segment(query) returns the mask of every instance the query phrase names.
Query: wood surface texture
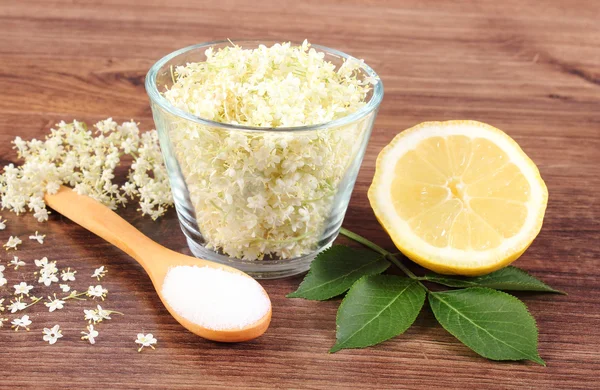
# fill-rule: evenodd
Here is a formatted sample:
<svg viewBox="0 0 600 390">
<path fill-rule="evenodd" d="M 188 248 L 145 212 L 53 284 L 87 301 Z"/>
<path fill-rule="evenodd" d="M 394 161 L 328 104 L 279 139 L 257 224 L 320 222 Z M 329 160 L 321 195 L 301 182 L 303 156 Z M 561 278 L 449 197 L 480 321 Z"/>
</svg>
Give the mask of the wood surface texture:
<svg viewBox="0 0 600 390">
<path fill-rule="evenodd" d="M 106 1 L 0 0 L 0 164 L 17 162 L 11 139 L 41 137 L 58 121 L 77 119 L 92 123 L 110 116 L 119 121 L 134 119 L 145 129 L 154 128 L 143 82 L 148 68 L 164 54 L 191 44 L 225 38 L 264 38 L 309 41 L 338 49 L 363 59 L 379 73 L 385 85 L 385 95 L 344 225 L 391 250 L 393 246 L 373 216 L 366 195 L 378 151 L 400 131 L 426 120 L 472 119 L 490 123 L 511 135 L 538 165 L 551 193 L 542 233 L 516 265 L 570 295 L 519 294 L 539 322 L 540 353 L 549 367 L 526 363 L 496 363 L 477 356 L 437 325 L 430 309 L 425 309 L 407 333 L 373 348 L 326 353 L 335 340 L 335 316 L 339 301 L 315 302 L 283 297 L 296 288 L 302 277 L 263 282 L 273 301 L 273 321 L 266 335 L 254 341 L 230 346 L 200 339 L 179 326 L 159 303 L 150 281 L 137 264 L 125 254 L 55 213 L 47 224 L 39 225 L 31 215 L 17 216 L 4 211 L 9 227 L 0 233 L 2 243 L 12 234 L 24 237 L 38 230 L 48 235 L 44 246 L 25 239 L 18 253 L 28 266 L 4 272 L 9 280 L 33 280 L 33 259 L 46 256 L 79 271 L 73 286 L 81 290 L 96 281 L 89 277 L 95 268 L 105 264 L 110 273 L 100 282 L 110 291 L 104 307 L 126 313 L 98 326 L 100 335 L 94 347 L 78 339 L 85 326 L 82 310 L 92 303 L 69 301 L 64 309 L 50 314 L 41 303 L 27 310 L 34 321 L 29 332 L 0 328 L 0 388 L 335 388 L 409 388 L 588 389 L 600 387 L 600 202 L 600 2 L 555 0 L 451 1 L 385 0 L 205 1 L 181 0 L 159 1 L 110 0 Z M 119 213 L 150 237 L 172 249 L 189 253 L 173 210 L 156 224 L 129 208 Z M 137 352 L 134 341 L 138 332 L 151 332 L 159 339 L 157 349 Z M 65 336 L 52 346 L 42 341 L 42 328 L 60 324 Z M 0 287 L 0 298 L 9 296 L 13 288 Z M 1 253 L 0 262 L 6 264 L 13 254 Z M 37 294 L 49 291 L 35 283 Z"/>
</svg>

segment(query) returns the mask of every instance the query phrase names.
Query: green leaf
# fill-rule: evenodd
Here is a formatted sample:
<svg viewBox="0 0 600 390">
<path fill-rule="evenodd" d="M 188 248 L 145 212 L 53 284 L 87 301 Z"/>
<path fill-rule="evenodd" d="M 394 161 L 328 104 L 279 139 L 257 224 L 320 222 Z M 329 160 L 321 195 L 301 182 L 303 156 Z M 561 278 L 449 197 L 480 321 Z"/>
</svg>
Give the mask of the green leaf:
<svg viewBox="0 0 600 390">
<path fill-rule="evenodd" d="M 506 293 L 487 288 L 475 287 L 459 290 L 429 293 L 429 303 L 436 318 L 445 329 L 470 348 L 482 356 L 494 360 L 522 360 L 527 359 L 542 365 L 546 365 L 537 352 L 538 339 L 537 327 L 534 319 L 520 300 Z"/>
<path fill-rule="evenodd" d="M 445 275 L 431 274 L 425 275 L 424 280 L 452 287 L 486 287 L 501 290 L 533 291 L 559 293 L 563 294 L 565 293 L 554 289 L 519 268 L 512 266 L 507 267 L 483 276 L 468 278 L 464 277 L 444 276 Z"/>
<path fill-rule="evenodd" d="M 369 250 L 359 250 L 341 245 L 336 245 L 320 253 L 311 264 L 310 270 L 296 291 L 287 295 L 288 298 L 303 298 L 313 300 L 325 300 L 341 294 L 348 290 L 354 282 L 364 276 L 379 274 L 386 270 L 390 264 L 382 255 Z"/>
<path fill-rule="evenodd" d="M 337 316 L 337 342 L 329 352 L 334 352 L 346 348 L 359 348 L 374 345 L 401 334 L 413 324 L 425 301 L 425 290 L 418 282 L 408 278 L 390 275 L 373 275 L 362 278 L 353 285 L 340 305 Z"/>
</svg>

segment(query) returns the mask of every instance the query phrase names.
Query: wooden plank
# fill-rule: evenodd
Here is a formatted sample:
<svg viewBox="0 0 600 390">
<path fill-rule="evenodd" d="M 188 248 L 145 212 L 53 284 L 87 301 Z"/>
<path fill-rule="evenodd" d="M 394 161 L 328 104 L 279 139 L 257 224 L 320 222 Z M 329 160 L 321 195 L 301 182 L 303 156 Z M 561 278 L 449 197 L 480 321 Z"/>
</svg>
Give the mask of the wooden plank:
<svg viewBox="0 0 600 390">
<path fill-rule="evenodd" d="M 335 316 L 339 299 L 320 303 L 285 299 L 285 294 L 295 289 L 302 277 L 263 282 L 274 304 L 272 328 L 260 339 L 240 345 L 222 345 L 202 340 L 182 329 L 157 301 L 148 277 L 127 256 L 56 214 L 48 224 L 40 225 L 30 216 L 1 215 L 9 220 L 7 230 L 0 233 L 0 242 L 10 234 L 24 236 L 38 229 L 48 235 L 43 247 L 27 239 L 18 253 L 28 266 L 5 272 L 9 280 L 27 280 L 33 270 L 33 259 L 48 256 L 78 271 L 75 287 L 86 288 L 95 267 L 106 265 L 110 273 L 101 283 L 111 292 L 103 307 L 126 313 L 98 326 L 101 335 L 93 347 L 79 340 L 89 302 L 69 302 L 62 311 L 50 313 L 40 304 L 31 308 L 32 332 L 0 330 L 0 387 L 231 388 L 559 388 L 590 389 L 600 378 L 600 298 L 596 292 L 600 273 L 600 209 L 597 196 L 600 188 L 600 3 L 596 1 L 502 1 L 452 2 L 328 0 L 243 2 L 231 0 L 207 3 L 188 0 L 138 2 L 134 0 L 74 1 L 7 1 L 0 10 L 0 163 L 18 162 L 9 142 L 17 135 L 24 138 L 43 137 L 56 121 L 78 119 L 92 123 L 112 115 L 116 120 L 136 119 L 145 130 L 154 127 L 142 80 L 153 62 L 174 49 L 204 41 L 229 38 L 303 39 L 344 50 L 368 62 L 380 73 L 387 91 L 345 221 L 347 227 L 392 250 L 393 246 L 372 215 L 366 196 L 378 151 L 401 130 L 425 120 L 472 119 L 486 121 L 510 133 L 539 166 L 551 194 L 547 215 L 541 235 L 517 264 L 556 287 L 568 291 L 568 296 L 521 294 L 540 327 L 540 353 L 549 365 L 545 368 L 528 363 L 493 363 L 478 357 L 438 326 L 428 309 L 405 334 L 373 348 L 327 354 L 335 338 Z M 173 211 L 155 224 L 137 215 L 132 205 L 121 214 L 152 238 L 173 249 L 188 252 Z M 158 349 L 137 354 L 134 342 L 137 332 L 153 332 L 159 340 Z M 52 347 L 42 341 L 41 329 L 57 323 L 64 329 L 65 337 Z M 7 286 L 0 288 L 0 298 L 11 294 Z M 0 260 L 5 265 L 11 254 L 3 254 Z"/>
</svg>

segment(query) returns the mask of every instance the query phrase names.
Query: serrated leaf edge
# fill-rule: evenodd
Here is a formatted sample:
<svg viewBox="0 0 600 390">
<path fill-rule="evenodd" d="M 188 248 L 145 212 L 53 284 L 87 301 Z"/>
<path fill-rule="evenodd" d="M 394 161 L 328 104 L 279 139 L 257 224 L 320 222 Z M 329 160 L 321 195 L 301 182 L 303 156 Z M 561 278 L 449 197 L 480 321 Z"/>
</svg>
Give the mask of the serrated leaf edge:
<svg viewBox="0 0 600 390">
<path fill-rule="evenodd" d="M 485 287 L 471 287 L 463 290 L 476 289 L 488 290 L 491 291 L 506 295 L 514 300 L 523 307 L 533 320 L 535 329 L 536 345 L 539 341 L 539 335 L 537 323 L 534 316 L 529 311 L 526 305 L 516 297 L 505 292 Z M 433 292 L 429 290 L 428 298 L 433 295 L 435 298 L 440 300 L 459 314 L 464 318 L 484 331 L 493 338 L 524 355 L 529 357 L 529 355 L 514 347 L 495 337 L 485 329 L 476 324 L 442 299 L 435 297 L 435 293 L 444 293 L 456 291 L 461 291 L 459 290 L 449 290 L 447 291 Z M 532 358 L 530 357 L 526 360 L 530 360 L 543 366 L 547 366 L 545 362 L 540 356 L 538 351 L 538 355 Z M 433 309 L 432 307 L 432 311 L 436 319 L 441 326 L 458 340 L 462 342 L 455 334 L 444 326 Z M 463 344 L 484 358 L 497 361 L 502 360 L 516 361 L 525 359 L 495 359 L 485 356 L 474 350 L 464 343 Z"/>
<path fill-rule="evenodd" d="M 340 295 L 344 293 L 349 290 L 352 286 L 338 294 L 333 295 L 324 297 L 320 299 L 308 298 L 304 296 L 299 295 L 300 290 L 309 276 L 313 271 L 311 267 L 298 287 L 296 291 L 293 292 L 286 295 L 286 298 L 298 298 L 317 301 L 322 301 L 327 300 Z M 381 255 L 381 256 L 376 257 L 373 261 L 363 265 L 359 268 L 354 270 L 351 272 L 337 278 L 333 280 L 337 280 L 344 277 L 345 277 L 354 272 L 381 260 L 385 256 Z M 335 246 L 333 246 L 321 252 L 318 256 L 322 255 L 331 250 Z M 351 249 L 355 249 L 345 245 L 335 245 L 341 247 L 346 247 Z M 322 287 L 324 285 L 321 285 L 305 291 L 311 291 L 318 287 Z M 380 272 L 384 272 L 389 267 L 389 263 L 387 267 Z M 370 276 L 376 274 L 371 274 L 369 275 L 365 275 L 362 277 Z M 358 280 L 353 283 L 357 283 L 360 278 Z"/>
<path fill-rule="evenodd" d="M 515 270 L 534 279 L 543 285 L 547 289 L 543 290 L 534 290 L 530 289 L 516 290 L 512 290 L 504 289 L 504 290 L 509 291 L 539 292 L 557 293 L 564 295 L 568 295 L 566 292 L 559 290 L 553 288 L 541 280 L 522 269 L 515 266 L 509 266 L 505 268 L 510 268 Z M 446 285 L 433 279 L 428 279 L 431 277 L 438 277 L 442 279 L 445 278 L 453 277 L 453 275 L 428 274 L 424 276 L 424 280 L 437 284 Z M 447 287 L 463 288 L 476 287 L 487 288 L 491 288 L 498 291 L 504 291 L 502 289 L 489 287 L 480 285 L 467 279 L 461 281 L 469 284 L 469 287 L 459 286 L 449 286 Z M 527 283 L 519 282 L 509 282 L 518 285 L 528 285 Z"/>
<path fill-rule="evenodd" d="M 346 294 L 339 307 L 336 316 L 336 342 L 329 351 L 329 353 L 333 353 L 337 352 L 342 349 L 351 349 L 364 348 L 376 345 L 388 340 L 392 338 L 385 338 L 365 345 L 360 347 L 343 347 L 337 340 L 337 331 L 339 327 L 338 321 L 340 312 L 342 307 L 347 298 L 348 294 Z M 391 303 L 386 306 L 386 308 L 388 307 L 405 292 L 408 288 L 417 283 L 416 281 L 412 280 L 406 287 Z M 353 288 L 356 284 L 369 277 L 378 276 L 380 275 L 365 275 L 359 279 L 351 286 L 349 290 Z M 417 314 L 420 313 L 425 303 L 427 293 L 425 289 L 423 301 L 419 310 Z M 349 338 L 347 338 L 346 342 L 357 333 L 373 320 L 371 320 L 365 324 L 358 330 Z M 390 277 L 395 277 L 404 279 L 408 279 L 401 276 L 393 275 L 384 275 Z M 400 333 L 393 338 L 405 332 Z M 407 329 L 413 324 L 411 323 Z M 424 290 L 420 285 L 419 287 Z M 383 309 L 379 313 L 383 312 Z"/>
</svg>

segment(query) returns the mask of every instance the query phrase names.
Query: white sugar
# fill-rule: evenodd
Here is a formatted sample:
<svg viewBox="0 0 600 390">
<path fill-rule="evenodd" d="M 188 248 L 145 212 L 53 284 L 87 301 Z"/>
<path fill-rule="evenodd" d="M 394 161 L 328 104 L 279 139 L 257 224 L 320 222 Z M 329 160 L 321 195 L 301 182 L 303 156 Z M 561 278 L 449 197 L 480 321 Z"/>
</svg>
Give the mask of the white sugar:
<svg viewBox="0 0 600 390">
<path fill-rule="evenodd" d="M 162 289 L 163 296 L 169 305 L 182 317 L 194 323 L 213 330 L 232 329 L 241 328 L 254 323 L 263 317 L 268 311 L 270 307 L 270 301 L 259 284 L 251 278 L 238 274 L 210 267 L 184 266 L 179 266 L 169 269 L 165 278 Z"/>
</svg>

